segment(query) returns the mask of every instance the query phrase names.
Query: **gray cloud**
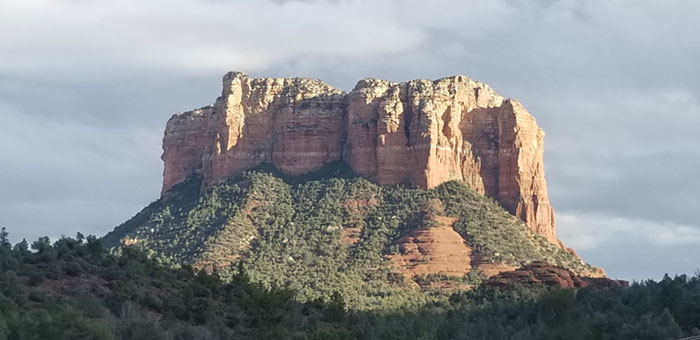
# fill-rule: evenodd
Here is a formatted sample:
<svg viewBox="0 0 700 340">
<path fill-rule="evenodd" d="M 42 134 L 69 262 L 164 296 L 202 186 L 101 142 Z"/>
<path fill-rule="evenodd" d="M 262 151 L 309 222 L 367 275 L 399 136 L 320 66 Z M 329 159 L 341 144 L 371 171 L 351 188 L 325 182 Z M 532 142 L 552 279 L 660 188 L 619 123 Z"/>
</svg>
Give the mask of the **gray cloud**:
<svg viewBox="0 0 700 340">
<path fill-rule="evenodd" d="M 624 278 L 658 277 L 665 271 L 694 271 L 687 259 L 700 259 L 700 248 L 689 244 L 659 244 L 645 236 L 667 231 L 683 239 L 700 229 L 694 213 L 699 205 L 700 135 L 695 130 L 700 124 L 700 79 L 696 65 L 700 55 L 700 43 L 694 35 L 700 28 L 695 17 L 700 11 L 700 2 L 639 0 L 443 1 L 382 1 L 358 0 L 316 1 L 72 0 L 10 0 L 0 3 L 0 167 L 0 224 L 8 226 L 14 238 L 67 234 L 80 230 L 102 234 L 157 197 L 161 171 L 159 139 L 169 114 L 211 103 L 218 93 L 220 76 L 228 70 L 241 70 L 256 76 L 303 76 L 319 78 L 348 91 L 360 77 L 379 77 L 398 81 L 416 78 L 435 78 L 460 73 L 488 83 L 503 94 L 521 100 L 546 131 L 546 161 L 551 198 L 559 215 L 560 236 L 569 244 L 580 247 L 583 257 Z"/>
<path fill-rule="evenodd" d="M 560 231 L 559 236 L 563 239 L 572 241 L 566 245 L 577 250 L 580 255 L 597 265 L 604 264 L 607 274 L 613 277 L 621 277 L 640 280 L 652 277 L 658 278 L 667 273 L 672 275 L 681 273 L 694 274 L 700 270 L 700 265 L 697 261 L 697 257 L 692 256 L 700 244 L 700 229 L 693 226 L 670 223 L 657 223 L 639 218 L 628 218 L 612 217 L 595 213 L 591 214 L 576 212 L 572 213 L 559 211 L 558 219 L 568 227 Z"/>
</svg>

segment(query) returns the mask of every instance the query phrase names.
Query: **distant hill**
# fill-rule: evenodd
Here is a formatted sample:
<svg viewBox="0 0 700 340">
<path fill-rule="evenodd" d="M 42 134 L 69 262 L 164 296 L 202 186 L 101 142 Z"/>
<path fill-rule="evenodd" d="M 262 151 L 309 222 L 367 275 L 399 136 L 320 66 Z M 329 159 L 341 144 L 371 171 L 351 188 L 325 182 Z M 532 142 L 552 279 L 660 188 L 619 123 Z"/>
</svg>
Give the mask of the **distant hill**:
<svg viewBox="0 0 700 340">
<path fill-rule="evenodd" d="M 135 245 L 167 264 L 192 266 L 217 271 L 225 278 L 243 268 L 252 281 L 267 287 L 287 287 L 298 293 L 300 301 L 329 298 L 337 291 L 353 309 L 388 308 L 392 306 L 420 304 L 449 296 L 450 291 L 468 289 L 477 285 L 484 279 L 534 261 L 543 261 L 564 267 L 584 276 L 602 276 L 601 271 L 584 263 L 577 257 L 530 230 L 521 220 L 508 213 L 493 200 L 473 191 L 457 181 L 448 182 L 429 190 L 404 185 L 380 186 L 354 174 L 341 161 L 304 176 L 286 176 L 269 167 L 248 171 L 200 193 L 200 178 L 194 176 L 174 187 L 168 195 L 156 201 L 102 238 L 108 246 L 118 250 L 125 245 Z"/>
<path fill-rule="evenodd" d="M 451 292 L 472 289 L 488 278 L 537 261 L 580 277 L 605 277 L 603 270 L 586 264 L 558 239 L 544 175 L 544 133 L 520 102 L 500 96 L 488 86 L 460 75 L 433 80 L 419 80 L 397 83 L 371 78 L 360 80 L 348 94 L 313 78 L 253 78 L 239 71 L 225 74 L 222 92 L 213 105 L 173 115 L 167 123 L 163 140 L 164 175 L 161 198 L 102 238 L 115 253 L 125 246 L 136 246 L 166 264 L 174 266 L 188 265 L 217 272 L 225 279 L 244 270 L 252 281 L 268 288 L 284 286 L 297 292 L 299 301 L 327 299 L 338 292 L 353 309 L 381 309 L 444 300 Z"/>
</svg>

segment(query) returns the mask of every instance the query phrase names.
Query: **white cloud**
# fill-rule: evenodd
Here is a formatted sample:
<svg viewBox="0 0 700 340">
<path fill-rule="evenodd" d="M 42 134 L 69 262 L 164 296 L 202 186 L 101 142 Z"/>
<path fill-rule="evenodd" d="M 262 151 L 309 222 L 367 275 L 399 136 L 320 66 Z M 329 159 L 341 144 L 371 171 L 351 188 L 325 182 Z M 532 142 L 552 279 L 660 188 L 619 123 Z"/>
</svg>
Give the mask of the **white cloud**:
<svg viewBox="0 0 700 340">
<path fill-rule="evenodd" d="M 19 75 L 69 75 L 73 77 L 95 72 L 107 75 L 119 75 L 121 71 L 134 72 L 222 73 L 227 69 L 255 70 L 286 59 L 312 54 L 318 57 L 341 55 L 348 57 L 366 57 L 398 52 L 414 46 L 424 38 L 418 27 L 400 27 L 398 22 L 385 15 L 399 9 L 391 2 L 374 1 L 318 3 L 289 2 L 281 5 L 265 1 L 206 1 L 184 0 L 152 1 L 118 0 L 84 1 L 10 0 L 0 4 L 0 36 L 4 51 L 0 60 L 0 73 Z"/>
<path fill-rule="evenodd" d="M 681 245 L 700 245 L 700 226 L 681 225 L 673 223 L 660 223 L 639 219 L 609 216 L 594 214 L 584 214 L 572 212 L 557 212 L 557 221 L 560 238 L 569 246 L 578 250 L 588 250 L 605 248 L 620 243 L 634 241 L 641 245 L 650 245 L 656 247 L 673 247 Z"/>
</svg>

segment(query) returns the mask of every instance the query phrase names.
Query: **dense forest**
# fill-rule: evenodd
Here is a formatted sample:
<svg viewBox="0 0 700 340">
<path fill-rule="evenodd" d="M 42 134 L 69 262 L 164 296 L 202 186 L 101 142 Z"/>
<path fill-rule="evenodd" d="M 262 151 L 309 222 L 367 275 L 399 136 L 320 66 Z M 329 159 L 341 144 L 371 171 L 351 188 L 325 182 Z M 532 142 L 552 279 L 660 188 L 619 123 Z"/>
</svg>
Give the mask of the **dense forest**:
<svg viewBox="0 0 700 340">
<path fill-rule="evenodd" d="M 105 245 L 117 252 L 125 244 L 134 245 L 166 264 L 177 266 L 183 264 L 216 269 L 225 281 L 243 267 L 251 281 L 266 288 L 283 287 L 296 291 L 299 302 L 318 300 L 329 301 L 334 294 L 339 294 L 349 307 L 359 310 L 373 310 L 407 308 L 448 300 L 450 293 L 440 289 L 415 289 L 416 283 L 425 286 L 436 280 L 450 285 L 477 286 L 484 276 L 476 269 L 459 277 L 432 275 L 406 277 L 395 271 L 388 257 L 399 252 L 397 240 L 407 233 L 420 228 L 431 228 L 440 216 L 449 216 L 455 220 L 452 228 L 479 254 L 493 263 L 516 267 L 538 260 L 562 266 L 580 274 L 596 270 L 575 256 L 534 233 L 520 220 L 507 212 L 493 200 L 471 190 L 462 183 L 453 180 L 429 191 L 405 185 L 380 186 L 351 173 L 344 163 L 337 163 L 311 174 L 295 177 L 286 176 L 269 167 L 253 170 L 201 192 L 201 180 L 193 176 L 104 237 Z M 352 242 L 342 242 L 352 229 L 357 233 Z"/>
<path fill-rule="evenodd" d="M 428 302 L 414 307 L 368 311 L 351 308 L 336 291 L 329 299 L 298 299 L 301 293 L 290 288 L 253 282 L 243 267 L 224 282 L 217 273 L 195 272 L 189 265 L 176 268 L 164 265 L 135 247 L 123 247 L 119 256 L 111 254 L 98 238 L 92 237 L 61 238 L 52 244 L 46 236 L 30 244 L 24 241 L 11 246 L 4 228 L 0 238 L 0 340 L 39 339 L 300 339 L 635 339 L 661 340 L 700 334 L 700 276 L 665 277 L 660 281 L 635 282 L 629 287 L 566 289 L 537 286 L 517 286 L 505 289 L 483 286 L 470 291 L 456 292 L 444 301 Z"/>
</svg>

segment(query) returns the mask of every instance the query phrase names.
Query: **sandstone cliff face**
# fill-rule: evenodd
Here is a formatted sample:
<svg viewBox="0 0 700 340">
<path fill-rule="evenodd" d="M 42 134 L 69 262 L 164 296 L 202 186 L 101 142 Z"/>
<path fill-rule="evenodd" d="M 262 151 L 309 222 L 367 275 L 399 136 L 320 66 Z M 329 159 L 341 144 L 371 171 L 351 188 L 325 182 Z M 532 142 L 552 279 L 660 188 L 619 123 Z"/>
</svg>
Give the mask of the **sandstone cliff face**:
<svg viewBox="0 0 700 340">
<path fill-rule="evenodd" d="M 163 143 L 165 163 L 163 193 L 192 174 L 200 174 L 204 179 L 204 185 L 211 185 L 263 163 L 270 163 L 287 174 L 300 174 L 316 170 L 329 162 L 343 160 L 357 173 L 368 176 L 380 184 L 411 183 L 429 189 L 449 180 L 462 180 L 475 190 L 496 199 L 508 210 L 525 221 L 532 230 L 556 243 L 554 218 L 547 194 L 543 162 L 543 132 L 529 113 L 517 101 L 503 98 L 486 85 L 461 76 L 449 77 L 434 81 L 424 80 L 396 83 L 374 79 L 361 80 L 351 92 L 346 94 L 317 80 L 297 78 L 251 78 L 242 73 L 232 72 L 224 76 L 222 93 L 213 106 L 174 115 L 168 122 Z"/>
</svg>

